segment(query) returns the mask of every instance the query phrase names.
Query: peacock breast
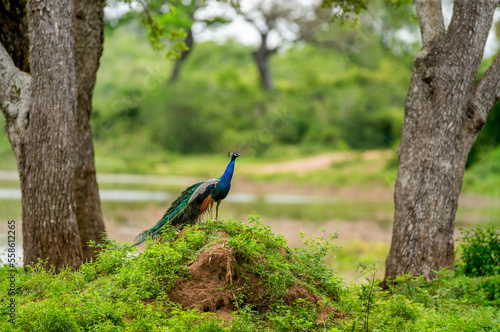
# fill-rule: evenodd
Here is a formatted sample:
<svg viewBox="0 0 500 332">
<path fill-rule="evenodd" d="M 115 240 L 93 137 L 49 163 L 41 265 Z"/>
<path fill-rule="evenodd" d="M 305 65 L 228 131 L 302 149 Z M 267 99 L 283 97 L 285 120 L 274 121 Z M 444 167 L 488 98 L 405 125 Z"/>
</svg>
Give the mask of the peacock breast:
<svg viewBox="0 0 500 332">
<path fill-rule="evenodd" d="M 228 194 L 231 186 L 229 185 L 231 184 L 226 184 L 219 182 L 215 188 L 214 188 L 212 193 L 211 195 L 214 200 L 217 201 L 224 199 Z"/>
</svg>

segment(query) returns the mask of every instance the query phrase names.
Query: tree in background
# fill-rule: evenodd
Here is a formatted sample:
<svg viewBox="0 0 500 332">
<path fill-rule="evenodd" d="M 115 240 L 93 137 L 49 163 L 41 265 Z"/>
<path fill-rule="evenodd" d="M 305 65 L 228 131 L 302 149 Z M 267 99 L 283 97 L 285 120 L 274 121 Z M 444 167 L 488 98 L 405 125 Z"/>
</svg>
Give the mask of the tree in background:
<svg viewBox="0 0 500 332">
<path fill-rule="evenodd" d="M 194 45 L 194 39 L 192 27 L 195 23 L 203 24 L 204 28 L 216 27 L 229 22 L 229 21 L 219 16 L 210 17 L 205 19 L 198 18 L 197 11 L 204 6 L 205 2 L 201 0 L 186 0 L 182 1 L 170 0 L 139 0 L 144 14 L 143 23 L 147 29 L 153 49 L 160 50 L 167 47 L 167 57 L 175 60 L 174 65 L 170 79 L 170 83 L 175 83 L 179 78 L 181 66 L 188 57 L 191 52 Z M 131 1 L 126 0 L 125 2 L 131 4 Z"/>
<path fill-rule="evenodd" d="M 445 29 L 441 1 L 414 0 L 417 13 L 423 45 L 414 58 L 412 78 L 406 101 L 401 143 L 398 149 L 400 164 L 395 189 L 395 217 L 391 247 L 386 263 L 386 280 L 406 272 L 433 278 L 433 271 L 448 266 L 453 266 L 454 250 L 453 232 L 456 213 L 468 154 L 478 134 L 484 126 L 489 113 L 500 97 L 500 59 L 498 55 L 483 76 L 476 82 L 479 65 L 482 59 L 487 37 L 493 22 L 493 14 L 500 1 L 455 1 L 450 25 Z"/>
<path fill-rule="evenodd" d="M 343 52 L 346 58 L 351 62 L 353 55 L 365 62 L 370 62 L 365 58 L 369 58 L 364 52 L 368 44 L 378 41 L 383 48 L 389 50 L 394 54 L 398 56 L 414 54 L 416 45 L 419 37 L 418 30 L 418 24 L 411 19 L 414 15 L 414 8 L 412 4 L 408 3 L 396 3 L 386 0 L 373 1 L 366 5 L 362 13 L 356 17 L 358 28 L 347 30 L 342 34 L 332 34 L 331 29 L 323 29 L 312 35 L 306 36 L 305 40 L 321 47 L 331 48 Z"/>
<path fill-rule="evenodd" d="M 267 91 L 273 88 L 272 78 L 269 66 L 269 57 L 286 45 L 302 39 L 312 39 L 324 22 L 329 21 L 333 15 L 330 10 L 323 10 L 319 1 L 313 1 L 306 4 L 300 1 L 291 0 L 285 2 L 277 0 L 270 1 L 266 0 L 255 1 L 246 6 L 238 7 L 238 13 L 257 30 L 260 36 L 260 47 L 251 53 L 258 69 L 261 87 Z M 270 46 L 269 39 L 274 34 L 274 46 Z"/>
<path fill-rule="evenodd" d="M 259 0 L 251 3 L 247 6 L 238 7 L 238 13 L 257 30 L 260 35 L 260 47 L 252 53 L 258 68 L 261 86 L 264 90 L 270 90 L 273 86 L 271 74 L 269 67 L 269 57 L 286 45 L 300 40 L 311 41 L 321 31 L 324 24 L 335 19 L 345 22 L 353 19 L 353 14 L 358 14 L 361 10 L 366 9 L 367 2 L 363 0 L 335 0 L 329 1 L 327 6 L 320 1 L 314 1 L 307 2 L 296 0 L 285 1 L 273 0 Z M 274 47 L 269 45 L 269 36 L 273 34 L 275 38 Z"/>
<path fill-rule="evenodd" d="M 40 258 L 59 269 L 67 265 L 77 267 L 85 260 L 93 256 L 93 250 L 86 245 L 89 240 L 100 241 L 104 228 L 95 174 L 92 139 L 90 125 L 91 99 L 103 41 L 103 13 L 104 1 L 58 1 L 28 2 L 20 0 L 0 4 L 1 16 L 9 18 L 0 35 L 0 105 L 6 120 L 6 131 L 17 161 L 22 193 L 24 265 L 33 264 Z"/>
<path fill-rule="evenodd" d="M 282 1 L 277 0 L 241 1 L 228 1 L 220 0 L 216 2 L 228 3 L 247 21 L 256 28 L 261 37 L 260 47 L 252 53 L 258 68 L 262 89 L 269 90 L 273 87 L 269 64 L 269 57 L 286 45 L 301 40 L 311 40 L 321 30 L 325 23 L 330 21 L 334 18 L 344 22 L 353 20 L 353 14 L 357 14 L 367 6 L 367 0 L 330 0 L 329 4 L 334 10 L 324 8 L 321 1 L 316 0 L 306 3 L 298 0 Z M 189 55 L 194 43 L 192 27 L 194 23 L 201 23 L 207 28 L 213 28 L 231 21 L 221 16 L 208 17 L 204 19 L 198 18 L 197 11 L 205 5 L 205 1 L 195 0 L 180 1 L 176 0 L 139 0 L 144 13 L 143 23 L 147 27 L 153 49 L 159 50 L 167 48 L 167 57 L 176 59 L 170 81 L 175 82 L 178 78 L 181 65 Z M 269 35 L 274 35 L 276 45 L 272 47 L 269 44 Z M 122 0 L 133 8 L 131 0 Z"/>
</svg>

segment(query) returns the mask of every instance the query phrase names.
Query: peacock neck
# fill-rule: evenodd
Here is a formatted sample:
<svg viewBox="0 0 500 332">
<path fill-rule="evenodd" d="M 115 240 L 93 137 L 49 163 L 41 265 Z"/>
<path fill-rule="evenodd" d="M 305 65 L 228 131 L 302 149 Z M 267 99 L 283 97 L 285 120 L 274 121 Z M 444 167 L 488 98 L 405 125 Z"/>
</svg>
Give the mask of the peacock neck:
<svg viewBox="0 0 500 332">
<path fill-rule="evenodd" d="M 228 164 L 224 173 L 221 178 L 221 182 L 222 182 L 225 184 L 230 184 L 233 175 L 235 162 L 235 159 L 232 159 L 229 164 Z"/>
</svg>

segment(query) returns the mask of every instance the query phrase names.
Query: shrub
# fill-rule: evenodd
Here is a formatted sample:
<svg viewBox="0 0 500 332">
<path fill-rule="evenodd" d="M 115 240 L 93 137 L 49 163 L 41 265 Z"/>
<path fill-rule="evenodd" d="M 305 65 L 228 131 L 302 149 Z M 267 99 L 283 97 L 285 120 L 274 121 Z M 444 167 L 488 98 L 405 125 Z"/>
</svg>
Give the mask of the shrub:
<svg viewBox="0 0 500 332">
<path fill-rule="evenodd" d="M 460 240 L 463 242 L 460 245 L 463 250 L 461 257 L 462 261 L 461 270 L 466 276 L 486 276 L 499 274 L 500 270 L 500 234 L 497 228 L 491 223 L 487 225 L 479 225 L 473 229 L 469 228 L 461 229 L 463 236 Z"/>
<path fill-rule="evenodd" d="M 460 272 L 447 270 L 435 271 L 437 277 L 429 283 L 423 277 L 399 276 L 389 291 L 382 291 L 373 279 L 367 284 L 346 284 L 324 261 L 334 248 L 335 236 L 303 238 L 302 247 L 290 249 L 282 235 L 277 235 L 254 214 L 250 216 L 248 224 L 234 220 L 202 223 L 186 227 L 181 231 L 171 227 L 165 227 L 162 241 L 147 241 L 143 254 L 108 239 L 97 246 L 100 250 L 96 260 L 85 264 L 77 271 L 66 269 L 57 274 L 42 261 L 16 277 L 16 296 L 17 310 L 16 325 L 8 322 L 8 312 L 4 309 L 10 300 L 8 295 L 9 283 L 6 278 L 0 278 L 0 331 L 189 331 L 193 332 L 308 331 L 497 331 L 500 324 L 500 275 L 471 277 Z M 493 239 L 493 233 L 482 228 L 479 232 L 469 233 L 467 243 L 482 243 L 479 239 Z M 218 302 L 224 295 L 226 300 L 205 310 L 204 301 Z M 188 299 L 190 309 L 182 307 L 179 300 L 183 296 Z M 202 306 L 193 306 L 190 296 Z M 230 269 L 232 281 L 227 280 Z"/>
</svg>

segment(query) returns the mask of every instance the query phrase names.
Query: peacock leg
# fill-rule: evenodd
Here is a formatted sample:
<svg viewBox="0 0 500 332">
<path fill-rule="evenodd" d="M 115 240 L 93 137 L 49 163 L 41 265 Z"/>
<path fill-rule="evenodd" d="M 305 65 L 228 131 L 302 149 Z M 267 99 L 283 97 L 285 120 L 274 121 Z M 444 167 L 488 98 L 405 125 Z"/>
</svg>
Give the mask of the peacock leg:
<svg viewBox="0 0 500 332">
<path fill-rule="evenodd" d="M 213 200 L 210 204 L 210 218 L 212 222 L 213 220 L 213 207 L 214 203 Z"/>
<path fill-rule="evenodd" d="M 219 205 L 221 201 L 219 201 L 221 200 L 217 201 L 216 208 L 216 221 L 218 221 L 218 213 Z"/>
</svg>

